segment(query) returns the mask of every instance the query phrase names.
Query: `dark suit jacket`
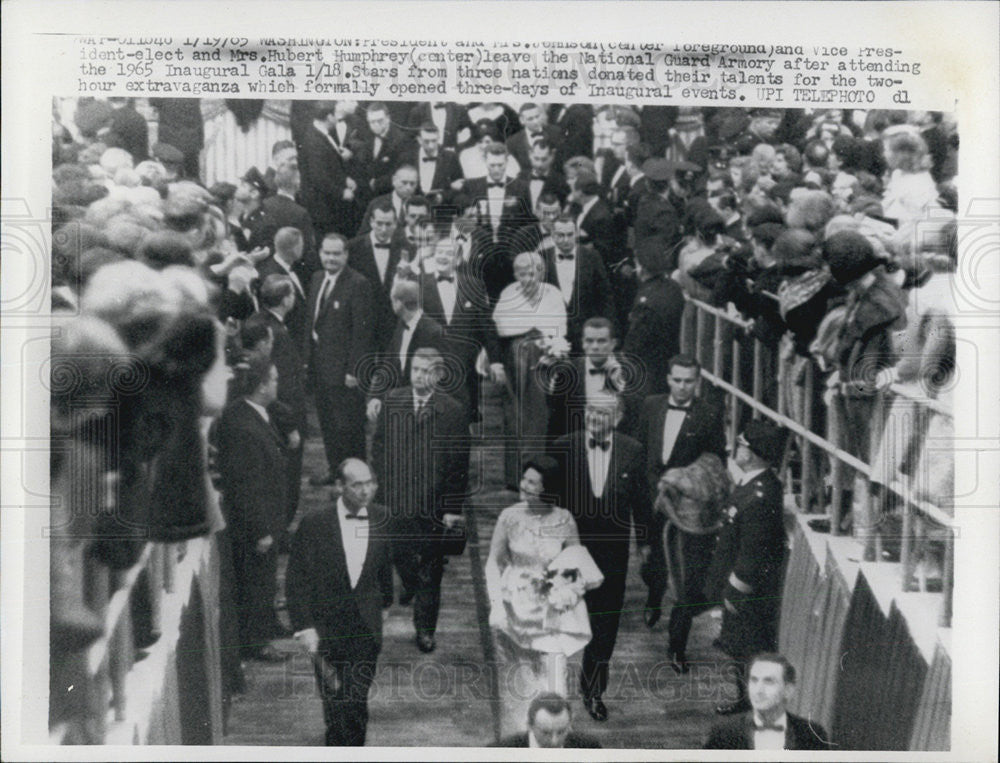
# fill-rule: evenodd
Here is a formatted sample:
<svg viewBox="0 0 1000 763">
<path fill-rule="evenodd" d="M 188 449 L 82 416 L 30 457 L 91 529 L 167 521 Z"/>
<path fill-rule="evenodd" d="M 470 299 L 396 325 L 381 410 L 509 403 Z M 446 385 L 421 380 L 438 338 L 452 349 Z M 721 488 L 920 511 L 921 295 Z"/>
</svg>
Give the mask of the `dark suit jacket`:
<svg viewBox="0 0 1000 763">
<path fill-rule="evenodd" d="M 595 739 L 586 735 L 571 731 L 567 736 L 563 747 L 573 749 L 598 749 L 603 746 Z M 524 732 L 506 737 L 490 746 L 497 747 L 528 748 L 530 744 L 528 732 Z"/>
<path fill-rule="evenodd" d="M 127 105 L 114 111 L 112 118 L 109 135 L 107 139 L 108 145 L 122 148 L 130 153 L 135 165 L 148 159 L 149 155 L 148 126 L 146 120 L 131 105 Z"/>
<path fill-rule="evenodd" d="M 624 340 L 623 351 L 633 362 L 640 363 L 645 371 L 645 394 L 654 394 L 667 391 L 666 377 L 669 359 L 679 351 L 681 319 L 684 308 L 683 292 L 677 283 L 664 274 L 647 280 L 640 284 L 629 316 L 629 325 Z"/>
<path fill-rule="evenodd" d="M 646 104 L 640 111 L 640 122 L 639 131 L 641 140 L 649 146 L 652 156 L 663 157 L 669 140 L 669 131 L 676 121 L 678 110 L 676 106 L 655 106 Z"/>
<path fill-rule="evenodd" d="M 263 221 L 260 233 L 264 245 L 274 254 L 274 237 L 282 227 L 294 227 L 301 232 L 303 239 L 303 257 L 295 268 L 304 284 L 315 270 L 320 269 L 313 223 L 308 211 L 294 200 L 281 194 L 275 194 L 262 201 Z"/>
<path fill-rule="evenodd" d="M 382 637 L 381 609 L 392 604 L 393 586 L 384 508 L 376 504 L 368 505 L 370 535 L 367 552 L 357 586 L 351 588 L 335 500 L 331 505 L 303 516 L 293 539 L 286 580 L 288 611 L 293 631 L 316 628 L 321 638 L 320 650 L 333 659 L 348 659 L 374 642 L 377 653 Z"/>
<path fill-rule="evenodd" d="M 403 162 L 403 155 L 409 151 L 413 143 L 413 138 L 393 123 L 380 145 L 378 155 L 374 154 L 375 135 L 369 131 L 364 134 L 359 160 L 372 193 L 379 194 L 391 191 L 391 175 Z"/>
<path fill-rule="evenodd" d="M 313 224 L 327 231 L 340 229 L 350 203 L 343 200 L 343 193 L 346 186 L 347 170 L 341 157 L 325 135 L 311 124 L 302 135 L 302 139 L 297 148 L 301 179 L 300 199 L 302 205 L 307 209 Z"/>
<path fill-rule="evenodd" d="M 693 400 L 678 434 L 668 462 L 662 463 L 663 430 L 669 402 L 669 394 L 649 396 L 644 403 L 637 434 L 646 447 L 646 479 L 651 499 L 656 497 L 658 479 L 666 469 L 677 468 L 688 466 L 704 453 L 715 453 L 726 463 L 723 409 L 697 397 Z"/>
<path fill-rule="evenodd" d="M 264 421 L 260 414 L 241 398 L 227 405 L 220 419 L 218 429 L 218 463 L 226 520 L 234 543 L 250 545 L 267 536 L 277 537 L 286 525 L 285 461 L 279 436 L 273 426 Z"/>
<path fill-rule="evenodd" d="M 370 232 L 354 237 L 348 244 L 349 266 L 366 278 L 373 287 L 374 302 L 372 306 L 375 321 L 374 325 L 375 349 L 382 350 L 387 346 L 395 327 L 396 317 L 392 310 L 390 293 L 398 265 L 401 259 L 410 259 L 412 255 L 402 239 L 394 236 L 389 245 L 389 255 L 384 278 L 380 276 L 376 262 Z"/>
<path fill-rule="evenodd" d="M 715 553 L 709 571 L 705 590 L 712 601 L 730 600 L 737 614 L 725 611 L 719 641 L 722 650 L 738 659 L 746 659 L 759 651 L 772 651 L 775 647 L 777 619 L 779 610 L 786 539 L 783 520 L 782 485 L 772 470 L 768 469 L 745 485 L 736 487 L 730 499 L 731 508 L 724 516 Z M 728 583 L 731 572 L 751 587 L 750 593 L 743 593 Z"/>
<path fill-rule="evenodd" d="M 638 542 L 643 542 L 650 519 L 650 501 L 641 479 L 645 459 L 642 446 L 637 440 L 617 432 L 611 434 L 611 461 L 601 497 L 595 496 L 591 485 L 587 446 L 589 435 L 585 430 L 578 430 L 555 441 L 553 451 L 560 464 L 559 505 L 568 509 L 575 517 L 581 540 L 605 574 L 619 572 L 623 566 L 615 556 L 627 555 L 631 528 L 634 521 Z"/>
<path fill-rule="evenodd" d="M 583 104 L 570 104 L 564 110 L 560 104 L 554 104 L 549 107 L 549 123 L 559 128 L 563 138 L 556 159 L 560 168 L 568 159 L 577 156 L 593 157 L 593 121 L 594 115 L 592 106 Z"/>
<path fill-rule="evenodd" d="M 318 342 L 311 342 L 309 358 L 310 374 L 313 382 L 331 386 L 344 386 L 346 373 L 358 376 L 362 360 L 375 350 L 372 286 L 366 278 L 347 266 L 341 272 L 315 323 Z M 314 275 L 310 286 L 307 313 L 310 323 L 316 314 L 316 308 L 325 273 L 321 270 Z M 311 331 L 307 328 L 307 341 L 311 339 Z"/>
<path fill-rule="evenodd" d="M 292 416 L 287 423 L 292 426 L 284 431 L 297 429 L 303 438 L 306 434 L 305 367 L 300 354 L 300 345 L 296 345 L 284 323 L 273 313 L 265 309 L 260 312 L 272 330 L 273 340 L 271 358 L 275 365 L 279 374 L 278 385 L 278 401 L 285 404 Z"/>
<path fill-rule="evenodd" d="M 589 318 L 599 316 L 614 321 L 615 311 L 611 288 L 606 269 L 599 254 L 590 246 L 582 245 L 577 247 L 575 259 L 576 271 L 571 299 L 566 306 L 568 323 L 567 328 L 567 337 L 576 351 L 581 351 L 580 343 L 583 323 Z M 545 278 L 546 282 L 558 287 L 557 253 L 547 250 L 543 254 L 546 269 Z"/>
<path fill-rule="evenodd" d="M 527 130 L 521 130 L 507 139 L 506 143 L 508 150 L 515 158 L 521 167 L 530 167 L 530 150 L 532 145 Z M 563 133 L 561 129 L 554 125 L 545 124 L 542 129 L 541 136 L 558 152 L 563 140 Z"/>
<path fill-rule="evenodd" d="M 465 129 L 473 129 L 465 106 L 451 102 L 445 102 L 445 108 L 446 118 L 443 132 L 441 136 L 441 145 L 452 149 L 456 147 L 458 133 Z M 417 131 L 425 122 L 432 122 L 432 102 L 423 102 L 417 104 L 411 109 L 408 122 L 411 129 Z"/>
<path fill-rule="evenodd" d="M 398 381 L 392 386 L 397 387 L 409 385 L 413 354 L 420 347 L 431 347 L 442 351 L 444 344 L 444 330 L 438 321 L 424 313 L 417 322 L 407 349 L 405 365 L 401 367 L 399 361 L 399 352 L 402 344 L 403 330 L 403 323 L 398 318 L 394 330 L 386 349 L 386 361 L 391 366 L 393 377 Z"/>
<path fill-rule="evenodd" d="M 730 749 L 749 750 L 753 749 L 753 717 L 751 712 L 718 723 L 713 726 L 703 749 Z M 831 749 L 826 732 L 821 725 L 787 712 L 788 721 L 785 733 L 786 740 L 785 750 L 827 750 Z"/>
<path fill-rule="evenodd" d="M 293 286 L 295 293 L 295 302 L 292 308 L 286 316 L 284 324 L 293 341 L 300 356 L 304 358 L 302 354 L 302 348 L 307 339 L 307 334 L 309 326 L 309 317 L 306 304 L 307 296 L 304 291 L 309 286 L 309 279 L 304 279 L 296 268 L 296 274 L 303 289 L 301 293 L 298 288 Z M 287 272 L 281 264 L 276 263 L 273 255 L 257 265 L 257 270 L 259 277 L 259 283 L 263 283 L 266 277 L 273 274 L 287 276 Z"/>
<path fill-rule="evenodd" d="M 418 189 L 420 194 L 429 198 L 433 202 L 435 198 L 439 201 L 443 197 L 447 197 L 451 192 L 451 186 L 453 182 L 463 177 L 462 170 L 455 152 L 445 148 L 439 148 L 435 163 L 431 187 L 426 189 L 419 186 L 420 158 L 420 150 L 418 144 L 412 144 L 403 156 L 403 164 L 409 164 L 418 169 Z"/>
<path fill-rule="evenodd" d="M 418 416 L 414 409 L 412 386 L 389 390 L 375 427 L 372 445 L 372 457 L 380 484 L 380 491 L 392 517 L 414 519 L 427 523 L 439 522 L 445 510 L 460 512 L 467 487 L 469 458 L 468 434 L 465 408 L 451 396 L 435 391 L 425 409 Z"/>
<path fill-rule="evenodd" d="M 611 209 L 603 199 L 598 199 L 584 217 L 579 226 L 579 240 L 581 244 L 589 244 L 600 254 L 606 267 L 610 267 L 625 256 L 623 242 L 616 227 Z"/>
</svg>

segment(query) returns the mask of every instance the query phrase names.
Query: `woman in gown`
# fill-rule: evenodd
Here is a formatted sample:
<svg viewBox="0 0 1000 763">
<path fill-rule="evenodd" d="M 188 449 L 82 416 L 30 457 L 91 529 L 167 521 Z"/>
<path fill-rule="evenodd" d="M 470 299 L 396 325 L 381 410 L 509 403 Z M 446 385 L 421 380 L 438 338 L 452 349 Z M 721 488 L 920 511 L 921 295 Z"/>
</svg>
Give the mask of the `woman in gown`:
<svg viewBox="0 0 1000 763">
<path fill-rule="evenodd" d="M 527 709 L 532 698 L 543 691 L 567 695 L 566 659 L 584 647 L 592 637 L 583 593 L 602 584 L 603 575 L 579 540 L 576 523 L 569 511 L 555 506 L 545 495 L 555 480 L 556 462 L 546 455 L 527 460 L 521 481 L 519 502 L 503 510 L 497 522 L 485 571 L 491 605 L 490 622 L 496 642 L 502 712 L 501 731 L 504 736 L 526 730 Z"/>
</svg>

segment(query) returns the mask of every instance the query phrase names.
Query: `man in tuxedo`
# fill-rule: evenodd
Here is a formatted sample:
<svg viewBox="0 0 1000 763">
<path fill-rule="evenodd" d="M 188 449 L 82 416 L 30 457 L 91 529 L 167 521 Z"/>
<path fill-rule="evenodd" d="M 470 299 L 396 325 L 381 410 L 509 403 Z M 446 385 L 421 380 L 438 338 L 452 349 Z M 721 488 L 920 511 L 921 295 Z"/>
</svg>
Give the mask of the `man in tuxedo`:
<svg viewBox="0 0 1000 763">
<path fill-rule="evenodd" d="M 378 393 L 370 398 L 367 407 L 367 418 L 373 422 L 377 419 L 385 393 L 392 389 L 405 386 L 411 377 L 412 358 L 417 349 L 423 347 L 440 349 L 444 341 L 444 330 L 436 320 L 426 315 L 421 307 L 419 283 L 412 280 L 398 280 L 392 288 L 391 297 L 392 309 L 396 318 L 396 325 L 385 352 L 382 366 L 377 373 L 385 375 L 370 385 L 378 388 Z"/>
<path fill-rule="evenodd" d="M 256 265 L 262 289 L 264 281 L 271 275 L 287 277 L 291 285 L 294 301 L 291 307 L 283 317 L 283 322 L 300 357 L 305 342 L 308 325 L 308 316 L 306 304 L 306 296 L 297 266 L 303 258 L 304 245 L 302 231 L 295 227 L 283 227 L 278 230 L 273 239 L 274 254 Z M 311 226 L 308 230 L 311 236 L 312 231 Z"/>
<path fill-rule="evenodd" d="M 588 172 L 580 172 L 574 180 L 571 198 L 576 216 L 576 226 L 580 242 L 592 246 L 602 258 L 606 268 L 610 268 L 625 256 L 624 243 L 617 234 L 611 209 L 601 196 L 602 189 L 595 175 Z"/>
<path fill-rule="evenodd" d="M 372 215 L 375 208 L 385 208 L 387 203 L 392 210 L 396 224 L 400 226 L 405 222 L 405 204 L 415 193 L 419 182 L 416 168 L 409 164 L 402 164 L 396 168 L 392 175 L 392 191 L 377 197 L 369 203 L 358 231 L 359 236 L 371 231 Z"/>
<path fill-rule="evenodd" d="M 605 317 L 593 317 L 584 322 L 582 330 L 582 354 L 575 354 L 553 365 L 550 378 L 550 393 L 547 397 L 549 408 L 549 422 L 548 439 L 553 442 L 563 436 L 584 427 L 584 414 L 587 404 L 599 393 L 611 391 L 623 396 L 625 403 L 625 413 L 618 426 L 621 431 L 629 434 L 635 426 L 634 404 L 627 398 L 629 381 L 635 378 L 635 371 L 626 368 L 614 352 L 617 343 L 613 323 Z"/>
<path fill-rule="evenodd" d="M 365 450 L 364 422 L 365 402 L 358 376 L 364 358 L 376 350 L 374 331 L 374 298 L 371 284 L 364 276 L 347 266 L 348 256 L 345 238 L 332 232 L 322 239 L 320 257 L 323 270 L 313 275 L 307 306 L 311 326 L 308 348 L 310 385 L 315 399 L 329 470 L 326 476 L 315 475 L 311 482 L 315 486 L 333 484 L 336 467 L 347 457 L 363 457 Z"/>
<path fill-rule="evenodd" d="M 261 209 L 263 213 L 263 238 L 268 246 L 273 242 L 276 234 L 282 229 L 288 227 L 297 229 L 301 234 L 303 251 L 308 259 L 296 261 L 296 269 L 299 279 L 306 280 L 319 268 L 313 223 L 307 210 L 295 201 L 300 185 L 300 173 L 296 165 L 284 165 L 275 170 L 273 180 L 277 192 L 261 201 Z"/>
<path fill-rule="evenodd" d="M 558 127 L 545 123 L 543 111 L 537 103 L 524 103 L 519 109 L 519 118 L 523 129 L 507 139 L 506 143 L 508 151 L 517 161 L 520 167 L 528 167 L 530 163 L 529 155 L 532 146 L 540 140 L 544 140 L 557 151 L 562 142 L 562 131 Z"/>
<path fill-rule="evenodd" d="M 298 298 L 291 278 L 285 275 L 272 274 L 266 277 L 260 288 L 261 311 L 251 321 L 259 317 L 270 328 L 273 338 L 270 356 L 278 370 L 279 378 L 277 394 L 277 403 L 281 404 L 281 410 L 274 413 L 279 430 L 288 433 L 286 450 L 287 498 L 286 527 L 292 523 L 298 508 L 302 467 L 302 445 L 307 432 L 307 424 L 305 382 L 305 364 L 301 361 L 300 346 L 296 344 L 287 328 L 287 322 Z"/>
<path fill-rule="evenodd" d="M 364 136 L 363 151 L 362 155 L 369 188 L 373 194 L 380 195 L 392 190 L 391 177 L 397 167 L 402 164 L 404 154 L 409 151 L 412 138 L 391 121 L 387 105 L 378 101 L 367 104 L 366 118 L 370 133 Z"/>
<path fill-rule="evenodd" d="M 362 746 L 365 742 L 368 715 L 367 697 L 375 672 L 382 641 L 382 610 L 392 605 L 393 585 L 384 508 L 372 502 L 378 486 L 366 462 L 351 458 L 339 465 L 335 475 L 339 498 L 303 518 L 295 534 L 288 565 L 286 584 L 289 615 L 296 638 L 313 659 L 326 729 L 325 740 L 327 746 Z"/>
<path fill-rule="evenodd" d="M 401 261 L 409 260 L 412 254 L 396 234 L 397 227 L 396 218 L 390 202 L 384 199 L 371 208 L 371 230 L 351 240 L 348 245 L 349 261 L 351 267 L 366 278 L 373 286 L 375 301 L 372 307 L 375 321 L 373 328 L 376 350 L 383 350 L 388 344 L 395 326 L 396 319 L 392 309 L 390 294 Z"/>
<path fill-rule="evenodd" d="M 331 135 L 338 121 L 338 112 L 334 102 L 322 102 L 317 107 L 311 129 L 305 130 L 297 147 L 301 177 L 301 203 L 307 210 L 316 230 L 316 238 L 321 239 L 324 234 L 331 231 L 347 231 L 358 186 L 356 180 L 348 175 L 345 150 L 349 152 L 350 148 L 335 141 Z"/>
<path fill-rule="evenodd" d="M 679 351 L 681 320 L 684 308 L 684 295 L 679 285 L 669 277 L 669 268 L 675 261 L 666 241 L 655 236 L 638 244 L 635 252 L 638 287 L 630 313 L 623 349 L 625 356 L 642 368 L 643 395 L 659 394 L 666 391 L 669 359 Z"/>
<path fill-rule="evenodd" d="M 528 732 L 512 735 L 491 746 L 501 747 L 532 748 L 601 748 L 600 742 L 588 736 L 572 731 L 572 710 L 569 701 L 564 697 L 556 693 L 544 692 L 532 699 L 528 709 Z"/>
<path fill-rule="evenodd" d="M 452 394 L 467 406 L 470 422 L 479 421 L 480 378 L 475 366 L 480 351 L 484 349 L 494 357 L 499 357 L 499 350 L 489 316 L 490 305 L 484 284 L 462 261 L 462 256 L 454 238 L 449 237 L 436 241 L 434 259 L 435 273 L 424 272 L 419 278 L 423 308 L 426 316 L 438 322 L 444 329 L 442 348 L 445 363 L 459 375 Z"/>
<path fill-rule="evenodd" d="M 582 326 L 587 319 L 598 316 L 613 320 L 615 313 L 611 289 L 603 262 L 599 254 L 590 246 L 579 244 L 576 224 L 572 216 L 564 215 L 553 220 L 551 233 L 555 252 L 546 252 L 545 265 L 546 269 L 545 280 L 560 289 L 566 306 L 567 318 L 567 338 L 575 352 L 579 352 L 581 348 Z"/>
<path fill-rule="evenodd" d="M 405 588 L 399 602 L 405 604 L 412 600 L 416 646 L 426 654 L 436 649 L 435 633 L 440 605 L 440 587 L 444 564 L 442 545 L 444 528 L 461 522 L 468 477 L 469 451 L 465 410 L 457 400 L 435 389 L 441 361 L 440 351 L 429 347 L 420 347 L 414 353 L 410 367 L 410 385 L 392 390 L 387 394 L 376 423 L 372 445 L 373 460 L 380 479 L 382 494 L 389 510 L 393 560 Z"/>
<path fill-rule="evenodd" d="M 649 524 L 649 498 L 641 478 L 644 462 L 643 448 L 639 442 L 614 430 L 623 415 L 622 400 L 613 392 L 604 390 L 594 393 L 588 400 L 584 419 L 585 428 L 558 439 L 553 446 L 553 451 L 562 462 L 561 502 L 575 517 L 581 540 L 604 575 L 603 584 L 585 594 L 593 637 L 584 649 L 581 677 L 581 692 L 584 704 L 590 715 L 597 721 L 607 721 L 608 712 L 602 698 L 608 684 L 608 665 L 614 649 L 624 598 L 631 529 L 634 521 L 639 539 Z"/>
<path fill-rule="evenodd" d="M 551 104 L 549 108 L 549 123 L 560 130 L 561 136 L 560 149 L 557 153 L 556 161 L 560 167 L 569 159 L 577 156 L 592 157 L 594 137 L 593 132 L 593 122 L 594 116 L 592 106 L 584 104 Z"/>
<path fill-rule="evenodd" d="M 429 122 L 436 127 L 441 137 L 441 145 L 452 150 L 469 139 L 472 131 L 472 124 L 467 111 L 463 105 L 451 102 L 441 102 L 435 101 L 416 104 L 410 111 L 408 123 L 411 129 L 417 129 Z"/>
<path fill-rule="evenodd" d="M 279 378 L 275 364 L 263 357 L 252 364 L 242 380 L 243 394 L 227 406 L 220 419 L 218 430 L 218 465 L 221 481 L 224 512 L 232 543 L 241 657 L 275 663 L 288 657 L 276 651 L 268 642 L 282 632 L 274 608 L 277 579 L 277 541 L 284 530 L 287 504 L 285 464 L 280 437 L 267 410 L 277 397 Z"/>
<path fill-rule="evenodd" d="M 539 139 L 532 146 L 529 152 L 530 168 L 524 168 L 518 176 L 518 181 L 525 185 L 532 209 L 536 209 L 540 198 L 544 195 L 551 194 L 557 197 L 561 208 L 569 196 L 570 190 L 564 176 L 553 168 L 554 150 L 550 143 L 544 139 Z"/>
<path fill-rule="evenodd" d="M 787 708 L 794 695 L 796 684 L 796 670 L 782 654 L 765 652 L 754 656 L 749 668 L 749 711 L 713 726 L 703 749 L 770 750 L 833 750 L 824 727 L 817 723 L 788 712 Z"/>
<path fill-rule="evenodd" d="M 669 469 L 688 466 L 704 453 L 713 453 L 726 462 L 723 410 L 695 395 L 700 377 L 700 366 L 693 357 L 676 355 L 670 359 L 667 379 L 669 394 L 648 396 L 643 407 L 638 432 L 646 450 L 646 478 L 649 500 L 654 501 L 659 491 L 659 479 Z M 675 593 L 668 626 L 668 660 L 677 673 L 687 673 L 686 646 L 696 608 L 705 602 L 703 592 L 716 541 L 715 533 L 701 535 L 685 532 L 671 523 L 667 532 L 667 542 L 671 549 L 680 549 L 679 558 L 671 557 L 671 570 Z M 648 592 L 644 615 L 647 626 L 653 627 L 660 618 L 660 607 L 667 580 L 667 563 L 664 544 L 665 517 L 658 513 L 652 518 L 649 536 L 641 549 Z"/>
<path fill-rule="evenodd" d="M 482 276 L 491 299 L 495 301 L 504 287 L 513 281 L 513 258 L 518 252 L 518 230 L 534 222 L 527 190 L 524 184 L 506 179 L 507 152 L 503 145 L 493 144 L 487 150 L 486 161 L 487 173 L 486 177 L 467 179 L 464 184 L 463 191 L 477 207 L 480 224 L 492 234 L 492 241 L 485 244 L 482 253 Z"/>
<path fill-rule="evenodd" d="M 709 601 L 723 601 L 723 622 L 717 645 L 735 661 L 737 701 L 718 706 L 715 711 L 723 716 L 750 710 L 745 684 L 750 657 L 760 652 L 776 649 L 784 562 L 787 541 L 784 526 L 782 485 L 774 469 L 780 463 L 784 450 L 786 433 L 784 429 L 764 419 L 750 421 L 738 439 L 733 460 L 740 474 L 721 528 L 715 553 L 704 589 Z"/>
<path fill-rule="evenodd" d="M 462 171 L 457 157 L 453 150 L 442 147 L 438 128 L 432 121 L 421 125 L 416 146 L 412 147 L 402 158 L 405 163 L 415 166 L 418 172 L 418 188 L 421 195 L 428 198 L 432 203 L 439 204 L 450 195 L 453 184 L 462 178 Z"/>
</svg>

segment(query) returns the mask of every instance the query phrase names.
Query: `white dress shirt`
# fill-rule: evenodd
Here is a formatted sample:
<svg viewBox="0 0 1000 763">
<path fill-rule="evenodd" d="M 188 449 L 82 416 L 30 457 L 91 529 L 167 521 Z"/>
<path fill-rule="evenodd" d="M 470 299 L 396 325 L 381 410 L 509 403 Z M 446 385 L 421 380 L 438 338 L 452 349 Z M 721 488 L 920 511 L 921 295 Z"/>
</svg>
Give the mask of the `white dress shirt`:
<svg viewBox="0 0 1000 763">
<path fill-rule="evenodd" d="M 391 253 L 390 248 L 378 248 L 377 241 L 374 232 L 371 232 L 370 237 L 376 267 L 379 274 L 380 282 L 384 284 L 386 279 L 386 273 Z"/>
<path fill-rule="evenodd" d="M 668 463 L 680 431 L 690 407 L 690 403 L 685 406 L 685 410 L 668 409 L 664 420 L 663 441 L 663 447 L 660 461 L 664 464 Z M 671 397 L 669 401 L 669 405 L 678 405 Z"/>
<path fill-rule="evenodd" d="M 488 180 L 487 192 L 489 213 L 492 227 L 496 229 L 499 227 L 502 214 L 505 195 L 505 188 L 489 185 L 490 181 Z"/>
<path fill-rule="evenodd" d="M 279 256 L 275 254 L 274 261 L 284 270 L 286 275 L 291 279 L 295 288 L 301 297 L 305 298 L 305 293 L 298 276 L 284 260 Z"/>
<path fill-rule="evenodd" d="M 587 431 L 587 441 L 585 445 L 587 452 L 588 469 L 591 486 L 594 496 L 600 498 L 603 494 L 612 455 L 613 446 L 609 445 L 607 450 L 597 447 L 590 447 L 590 440 L 593 436 Z M 607 439 L 611 443 L 611 435 L 607 434 Z"/>
<path fill-rule="evenodd" d="M 787 723 L 788 721 L 786 713 L 782 713 L 781 717 L 776 721 L 774 725 L 779 726 L 781 730 L 771 729 L 763 730 L 755 727 L 763 725 L 763 720 L 755 711 L 753 715 L 755 728 L 753 734 L 753 749 L 758 750 L 785 750 Z"/>
<path fill-rule="evenodd" d="M 378 158 L 381 152 L 383 142 L 382 138 L 376 135 L 373 141 L 373 158 Z"/>
<path fill-rule="evenodd" d="M 575 282 L 578 252 L 574 251 L 574 257 L 571 259 L 560 259 L 558 250 L 555 255 L 556 272 L 560 291 L 567 306 L 571 304 Z"/>
<path fill-rule="evenodd" d="M 266 408 L 244 397 L 245 402 L 256 411 L 267 424 L 270 424 L 270 419 Z"/>
<path fill-rule="evenodd" d="M 451 237 L 455 244 L 456 249 L 460 254 L 463 262 L 468 264 L 471 254 L 471 235 L 462 233 L 453 225 L 451 233 Z"/>
<path fill-rule="evenodd" d="M 369 521 L 367 517 L 367 508 L 360 511 L 361 518 L 348 519 L 348 510 L 342 498 L 338 498 L 337 505 L 337 512 L 346 561 L 351 587 L 356 587 L 362 571 L 368 548 L 369 528 Z"/>
<path fill-rule="evenodd" d="M 424 195 L 433 189 L 433 182 L 436 166 L 436 161 L 423 161 L 426 157 L 426 153 L 422 147 L 418 152 L 417 165 L 418 163 L 418 177 L 420 190 Z"/>
<path fill-rule="evenodd" d="M 348 128 L 346 121 L 342 120 L 338 120 L 335 125 L 336 138 L 339 145 L 343 148 Z"/>
<path fill-rule="evenodd" d="M 457 275 L 453 272 L 451 276 L 452 281 L 442 280 L 436 281 L 439 296 L 442 304 L 447 325 L 451 324 L 457 297 L 456 285 L 457 281 Z"/>
<path fill-rule="evenodd" d="M 584 367 L 585 395 L 588 402 L 592 400 L 596 394 L 603 392 L 609 388 L 607 372 L 603 373 L 591 373 L 591 370 L 597 368 L 589 358 L 584 358 Z M 608 368 L 605 364 L 604 369 Z"/>
<path fill-rule="evenodd" d="M 738 485 L 742 486 L 748 484 L 755 479 L 766 470 L 766 466 L 749 472 L 742 472 Z"/>
<path fill-rule="evenodd" d="M 405 371 L 408 349 L 412 339 L 415 327 L 423 314 L 423 310 L 418 310 L 415 314 L 405 325 L 402 336 L 399 354 L 400 368 Z"/>
<path fill-rule="evenodd" d="M 531 208 L 536 209 L 538 198 L 540 196 L 544 186 L 545 180 L 541 178 L 530 177 L 529 182 L 529 189 L 531 204 Z"/>
</svg>

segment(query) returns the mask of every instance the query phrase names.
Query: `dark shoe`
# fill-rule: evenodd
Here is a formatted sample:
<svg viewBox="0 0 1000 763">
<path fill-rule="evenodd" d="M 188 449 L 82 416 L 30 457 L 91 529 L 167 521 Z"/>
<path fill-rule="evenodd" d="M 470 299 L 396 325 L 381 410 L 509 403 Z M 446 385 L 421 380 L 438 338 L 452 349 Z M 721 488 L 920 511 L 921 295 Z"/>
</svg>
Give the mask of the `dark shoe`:
<svg viewBox="0 0 1000 763">
<path fill-rule="evenodd" d="M 421 652 L 428 653 L 433 652 L 436 647 L 434 636 L 426 633 L 421 633 L 416 635 L 416 645 Z"/>
<path fill-rule="evenodd" d="M 328 486 L 335 484 L 335 476 L 331 473 L 322 476 L 318 475 L 311 476 L 308 483 L 314 487 Z"/>
<path fill-rule="evenodd" d="M 291 657 L 291 653 L 279 651 L 270 645 L 267 645 L 248 655 L 248 659 L 261 662 L 270 663 L 279 663 L 287 661 Z"/>
<path fill-rule="evenodd" d="M 645 607 L 643 614 L 643 620 L 648 628 L 652 628 L 660 621 L 662 614 L 662 609 L 658 607 L 653 608 L 649 607 Z"/>
<path fill-rule="evenodd" d="M 683 652 L 668 651 L 668 662 L 672 670 L 679 675 L 687 674 L 690 670 L 689 665 Z"/>
<path fill-rule="evenodd" d="M 715 709 L 716 714 L 725 716 L 748 712 L 751 708 L 750 701 L 744 697 L 733 702 L 720 704 Z"/>
<path fill-rule="evenodd" d="M 583 702 L 585 708 L 589 714 L 595 721 L 604 722 L 608 720 L 608 711 L 600 696 L 589 697 L 585 696 Z"/>
<path fill-rule="evenodd" d="M 414 591 L 404 589 L 400 594 L 399 599 L 399 603 L 401 606 L 405 606 L 409 605 L 412 601 L 415 595 Z"/>
</svg>

